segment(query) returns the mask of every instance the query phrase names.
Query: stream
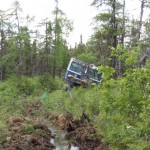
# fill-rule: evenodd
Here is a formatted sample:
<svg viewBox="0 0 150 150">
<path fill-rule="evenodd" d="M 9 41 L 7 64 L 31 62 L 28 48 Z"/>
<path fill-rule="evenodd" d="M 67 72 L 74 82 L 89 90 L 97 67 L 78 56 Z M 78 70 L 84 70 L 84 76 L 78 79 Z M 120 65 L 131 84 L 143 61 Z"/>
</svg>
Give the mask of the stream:
<svg viewBox="0 0 150 150">
<path fill-rule="evenodd" d="M 54 144 L 56 146 L 55 150 L 79 150 L 79 148 L 69 143 L 69 141 L 65 139 L 66 132 L 59 129 L 58 129 L 51 124 L 50 127 L 50 129 L 52 133 L 54 136 L 54 138 L 51 138 L 50 143 Z"/>
</svg>

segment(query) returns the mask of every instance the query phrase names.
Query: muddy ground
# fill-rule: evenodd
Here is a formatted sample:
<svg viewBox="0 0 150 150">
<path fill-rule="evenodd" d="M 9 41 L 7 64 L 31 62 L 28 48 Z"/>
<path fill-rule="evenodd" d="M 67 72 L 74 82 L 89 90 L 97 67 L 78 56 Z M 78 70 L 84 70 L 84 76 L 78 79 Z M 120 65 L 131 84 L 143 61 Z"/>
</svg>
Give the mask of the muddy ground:
<svg viewBox="0 0 150 150">
<path fill-rule="evenodd" d="M 32 105 L 27 107 L 27 110 L 29 114 L 27 117 L 16 117 L 10 118 L 7 120 L 7 124 L 9 129 L 9 133 L 6 137 L 5 140 L 2 141 L 0 145 L 0 149 L 5 150 L 52 150 L 56 148 L 54 144 L 50 143 L 51 139 L 51 138 L 55 138 L 55 135 L 50 131 L 48 122 L 53 122 L 57 128 L 62 129 L 60 130 L 65 130 L 66 132 L 65 138 L 71 143 L 69 144 L 73 144 L 79 148 L 79 150 L 108 150 L 107 145 L 102 142 L 102 137 L 98 136 L 97 137 L 96 130 L 92 124 L 85 122 L 83 118 L 80 120 L 73 120 L 71 114 L 67 113 L 68 114 L 61 114 L 58 116 L 53 115 L 48 113 L 43 115 L 42 117 L 40 116 L 34 116 L 34 111 L 40 109 L 40 106 Z M 68 150 L 70 150 L 69 145 L 68 146 Z"/>
<path fill-rule="evenodd" d="M 102 142 L 102 137 L 98 136 L 96 132 L 96 130 L 93 126 L 93 125 L 88 122 L 87 123 L 87 118 L 85 116 L 80 120 L 73 120 L 70 114 L 65 114 L 67 115 L 61 114 L 58 118 L 56 122 L 56 125 L 63 130 L 66 130 L 67 132 L 65 138 L 69 140 L 81 150 L 106 150 L 108 149 L 107 145 Z"/>
</svg>

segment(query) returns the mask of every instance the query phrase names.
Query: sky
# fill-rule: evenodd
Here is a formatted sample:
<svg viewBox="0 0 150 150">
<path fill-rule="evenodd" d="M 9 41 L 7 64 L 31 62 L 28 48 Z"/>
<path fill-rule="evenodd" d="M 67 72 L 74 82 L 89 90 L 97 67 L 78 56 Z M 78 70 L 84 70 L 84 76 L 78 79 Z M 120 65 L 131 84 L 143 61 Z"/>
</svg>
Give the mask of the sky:
<svg viewBox="0 0 150 150">
<path fill-rule="evenodd" d="M 94 9 L 95 8 L 90 7 L 90 5 L 93 0 L 59 0 L 59 8 L 66 14 L 67 18 L 73 21 L 73 32 L 71 32 L 69 37 L 68 39 L 68 43 L 73 46 L 76 44 L 74 43 L 79 43 L 80 39 L 80 38 L 81 33 L 83 37 L 83 41 L 85 44 L 91 34 L 92 27 L 90 26 L 92 19 L 96 13 Z M 54 9 L 55 5 L 54 0 L 18 0 L 24 13 L 27 14 L 29 14 L 31 16 L 35 16 L 35 20 L 42 20 L 48 17 L 49 18 L 51 18 L 51 13 Z M 10 8 L 14 0 L 4 0 L 6 1 L 0 0 L 1 1 L 3 1 L 1 5 L 0 4 L 0 9 L 1 9 L 5 10 Z"/>
<path fill-rule="evenodd" d="M 92 33 L 92 30 L 93 26 L 91 25 L 92 21 L 92 18 L 96 15 L 98 11 L 93 7 L 90 6 L 90 4 L 94 1 L 92 0 L 58 0 L 59 2 L 59 8 L 66 14 L 67 18 L 73 21 L 73 25 L 74 29 L 72 33 L 70 35 L 68 39 L 68 43 L 72 46 L 76 45 L 75 44 L 75 43 L 79 43 L 80 39 L 80 35 L 82 34 L 84 44 L 85 43 L 86 43 Z M 35 16 L 35 19 L 37 22 L 46 18 L 49 18 L 51 21 L 51 13 L 54 9 L 55 5 L 55 1 L 53 0 L 18 0 L 23 11 L 25 15 L 29 14 L 31 16 Z M 126 4 L 130 11 L 135 15 L 137 14 L 137 11 L 139 13 L 137 9 L 139 4 L 138 1 L 140 0 L 126 0 L 128 1 Z M 11 8 L 11 6 L 14 0 L 0 0 L 1 3 L 0 8 L 0 9 L 5 10 Z"/>
</svg>

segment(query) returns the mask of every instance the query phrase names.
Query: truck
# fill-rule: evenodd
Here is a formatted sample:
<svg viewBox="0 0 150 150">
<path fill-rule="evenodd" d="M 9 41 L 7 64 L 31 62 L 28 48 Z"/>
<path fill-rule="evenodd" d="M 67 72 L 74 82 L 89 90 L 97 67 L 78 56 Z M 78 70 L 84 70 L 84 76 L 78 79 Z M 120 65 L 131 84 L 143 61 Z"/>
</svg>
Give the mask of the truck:
<svg viewBox="0 0 150 150">
<path fill-rule="evenodd" d="M 102 72 L 100 73 L 99 74 L 98 67 L 93 64 L 88 63 L 84 61 L 82 61 L 78 59 L 73 57 L 74 58 L 71 58 L 66 71 L 64 78 L 65 83 L 71 88 L 75 87 L 76 86 L 88 87 L 90 85 L 95 85 L 100 83 L 101 82 L 104 75 Z"/>
</svg>

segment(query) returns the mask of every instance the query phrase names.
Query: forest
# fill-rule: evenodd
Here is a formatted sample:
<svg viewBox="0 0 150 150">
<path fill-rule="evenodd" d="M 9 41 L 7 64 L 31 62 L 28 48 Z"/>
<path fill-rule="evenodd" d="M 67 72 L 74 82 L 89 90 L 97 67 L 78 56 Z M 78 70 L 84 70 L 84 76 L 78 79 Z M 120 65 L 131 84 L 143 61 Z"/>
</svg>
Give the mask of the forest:
<svg viewBox="0 0 150 150">
<path fill-rule="evenodd" d="M 150 150 L 150 18 L 150 13 L 146 19 L 145 17 L 150 7 L 150 0 L 136 0 L 140 2 L 139 18 L 135 19 L 126 12 L 126 6 L 127 0 L 95 0 L 89 5 L 97 10 L 97 15 L 92 19 L 93 32 L 87 42 L 83 44 L 82 33 L 80 36 L 80 42 L 76 43 L 74 47 L 68 46 L 67 38 L 73 29 L 73 22 L 67 18 L 64 11 L 59 8 L 59 0 L 55 0 L 55 6 L 52 11 L 53 19 L 45 18 L 37 25 L 41 29 L 35 30 L 32 26 L 34 23 L 34 17 L 28 16 L 22 16 L 22 8 L 20 2 L 15 0 L 11 8 L 7 10 L 0 10 L 0 134 L 0 149 L 9 150 L 21 150 L 30 149 L 43 150 L 40 146 L 42 142 L 41 138 L 42 136 L 47 138 L 45 132 L 48 132 L 45 126 L 52 120 L 62 129 L 67 131 L 69 140 L 81 150 L 104 150 L 108 149 L 113 150 Z M 98 66 L 100 72 L 104 72 L 104 78 L 100 84 L 86 88 L 79 87 L 71 89 L 68 94 L 64 89 L 64 83 L 63 79 L 70 59 L 72 56 L 79 59 Z M 47 146 L 46 140 L 43 149 L 53 149 L 54 145 Z M 43 121 L 46 125 L 40 125 Z M 81 130 L 76 131 L 77 127 Z"/>
</svg>

